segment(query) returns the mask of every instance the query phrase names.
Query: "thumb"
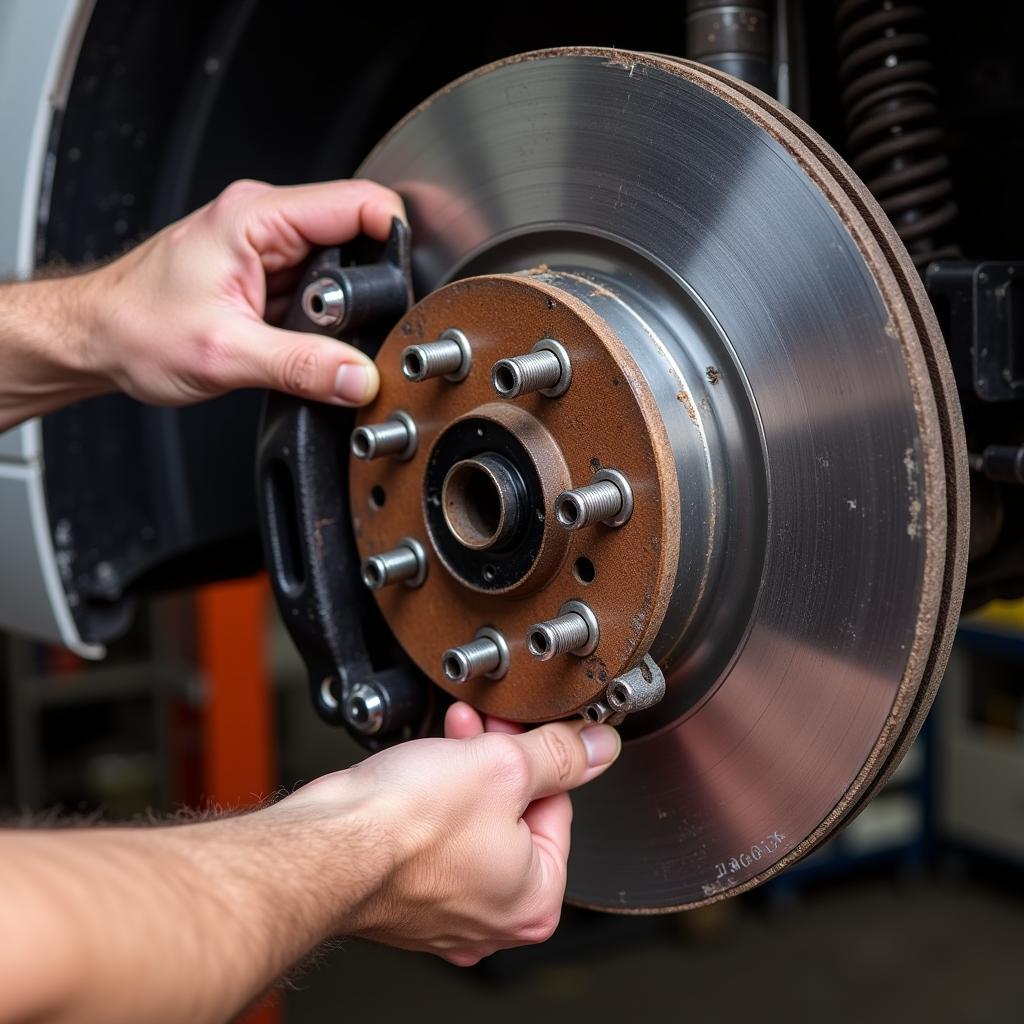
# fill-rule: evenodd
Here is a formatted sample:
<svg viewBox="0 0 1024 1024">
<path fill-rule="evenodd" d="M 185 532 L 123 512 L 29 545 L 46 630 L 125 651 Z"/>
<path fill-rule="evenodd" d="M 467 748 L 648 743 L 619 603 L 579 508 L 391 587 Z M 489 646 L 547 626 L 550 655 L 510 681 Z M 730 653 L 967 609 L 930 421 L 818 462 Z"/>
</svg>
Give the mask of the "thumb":
<svg viewBox="0 0 1024 1024">
<path fill-rule="evenodd" d="M 375 397 L 379 387 L 379 375 L 375 364 L 362 352 L 348 344 L 319 335 L 296 332 L 270 326 L 260 321 L 249 325 L 236 341 L 242 349 L 239 365 L 245 368 L 246 379 L 233 383 L 234 387 L 244 386 L 270 388 L 300 397 L 346 406 L 363 406 Z"/>
<path fill-rule="evenodd" d="M 582 723 L 557 722 L 544 725 L 514 737 L 527 757 L 529 778 L 526 797 L 531 801 L 573 789 L 597 777 L 615 761 L 621 751 L 621 740 L 616 730 L 606 725 L 586 726 Z"/>
</svg>

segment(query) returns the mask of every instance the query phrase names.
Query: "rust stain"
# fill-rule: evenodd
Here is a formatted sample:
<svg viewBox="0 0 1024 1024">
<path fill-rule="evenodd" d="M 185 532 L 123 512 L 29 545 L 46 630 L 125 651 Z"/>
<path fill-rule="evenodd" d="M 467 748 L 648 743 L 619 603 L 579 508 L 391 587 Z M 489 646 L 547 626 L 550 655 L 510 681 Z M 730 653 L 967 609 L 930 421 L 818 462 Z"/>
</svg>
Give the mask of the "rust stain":
<svg viewBox="0 0 1024 1024">
<path fill-rule="evenodd" d="M 697 413 L 689 394 L 685 389 L 681 389 L 677 394 L 677 400 L 683 404 L 691 421 L 697 423 L 698 420 Z"/>
</svg>

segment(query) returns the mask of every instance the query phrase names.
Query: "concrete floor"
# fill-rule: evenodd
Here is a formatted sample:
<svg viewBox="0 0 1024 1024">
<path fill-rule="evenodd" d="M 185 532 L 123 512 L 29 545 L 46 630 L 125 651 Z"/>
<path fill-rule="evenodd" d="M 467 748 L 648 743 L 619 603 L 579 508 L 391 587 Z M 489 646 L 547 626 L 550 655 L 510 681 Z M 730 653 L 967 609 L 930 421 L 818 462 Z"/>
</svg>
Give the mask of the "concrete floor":
<svg viewBox="0 0 1024 1024">
<path fill-rule="evenodd" d="M 786 1021 L 828 1021 L 835 1024 L 893 1021 L 939 1024 L 988 1024 L 1024 1020 L 1024 899 L 1016 886 L 1005 892 L 975 880 L 926 880 L 899 883 L 878 878 L 814 889 L 785 911 L 738 901 L 702 917 L 683 915 L 674 919 L 609 919 L 594 915 L 571 918 L 545 954 L 506 955 L 484 971 L 460 971 L 432 958 L 349 941 L 300 979 L 286 1000 L 288 1024 L 349 1020 L 483 1022 L 487 1024 L 541 1024 L 546 1021 L 626 1024 L 643 1021 L 770 1023 Z"/>
</svg>

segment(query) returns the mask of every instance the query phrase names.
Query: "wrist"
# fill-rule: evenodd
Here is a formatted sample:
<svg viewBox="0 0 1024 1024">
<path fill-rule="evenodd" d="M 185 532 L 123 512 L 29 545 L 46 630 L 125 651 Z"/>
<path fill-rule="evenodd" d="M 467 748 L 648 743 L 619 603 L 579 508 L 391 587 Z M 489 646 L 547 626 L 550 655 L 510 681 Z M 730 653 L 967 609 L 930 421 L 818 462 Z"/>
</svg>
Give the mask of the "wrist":
<svg viewBox="0 0 1024 1024">
<path fill-rule="evenodd" d="M 4 382 L 0 394 L 0 430 L 24 419 L 47 412 L 75 400 L 110 390 L 110 384 L 89 366 L 88 353 L 95 321 L 93 290 L 82 276 L 46 279 L 6 285 L 0 298 L 0 378 Z"/>
<path fill-rule="evenodd" d="M 362 907 L 385 884 L 394 864 L 394 842 L 381 819 L 340 774 L 320 782 L 325 789 L 314 797 L 304 789 L 284 801 L 258 811 L 168 831 L 168 838 L 186 840 L 180 845 L 204 886 L 218 893 L 218 903 L 240 908 L 242 930 L 266 958 L 271 975 L 279 973 L 327 938 L 352 931 L 352 922 L 362 916 Z"/>
<path fill-rule="evenodd" d="M 273 817 L 297 838 L 292 864 L 296 883 L 301 878 L 306 894 L 317 906 L 310 918 L 319 930 L 319 939 L 359 933 L 379 912 L 380 895 L 389 889 L 394 878 L 417 853 L 417 844 L 410 823 L 412 816 L 403 812 L 394 787 L 376 785 L 373 778 L 362 775 L 362 765 L 314 780 L 289 797 L 259 814 Z"/>
<path fill-rule="evenodd" d="M 108 266 L 95 269 L 53 282 L 59 286 L 62 318 L 67 327 L 65 341 L 58 354 L 62 366 L 67 372 L 80 380 L 88 382 L 102 392 L 114 390 L 117 386 L 114 361 L 110 358 L 116 349 L 115 320 L 113 313 L 116 282 L 108 279 Z"/>
<path fill-rule="evenodd" d="M 93 370 L 90 359 L 99 312 L 97 291 L 92 280 L 94 271 L 65 277 L 41 278 L 25 283 L 17 304 L 25 324 L 29 359 L 40 367 L 56 385 L 68 388 L 100 384 L 102 376 Z"/>
</svg>

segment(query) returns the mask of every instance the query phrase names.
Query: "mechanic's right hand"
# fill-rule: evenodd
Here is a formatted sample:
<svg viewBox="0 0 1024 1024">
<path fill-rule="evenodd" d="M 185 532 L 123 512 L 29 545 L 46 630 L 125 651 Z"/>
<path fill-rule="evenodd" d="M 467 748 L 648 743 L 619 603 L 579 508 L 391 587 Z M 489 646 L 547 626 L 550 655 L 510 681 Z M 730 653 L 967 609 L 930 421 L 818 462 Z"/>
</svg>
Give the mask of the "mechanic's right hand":
<svg viewBox="0 0 1024 1024">
<path fill-rule="evenodd" d="M 279 807 L 302 804 L 361 806 L 371 819 L 367 832 L 377 833 L 394 854 L 379 888 L 367 895 L 353 915 L 338 924 L 338 930 L 404 948 L 433 952 L 457 965 L 470 965 L 499 949 L 546 940 L 558 924 L 564 894 L 572 812 L 568 791 L 597 777 L 613 763 L 622 748 L 618 733 L 610 726 L 568 722 L 550 723 L 526 732 L 492 719 L 485 725 L 473 709 L 459 702 L 448 710 L 445 739 L 424 739 L 401 744 L 373 756 L 349 770 L 319 779 L 287 798 Z"/>
</svg>

